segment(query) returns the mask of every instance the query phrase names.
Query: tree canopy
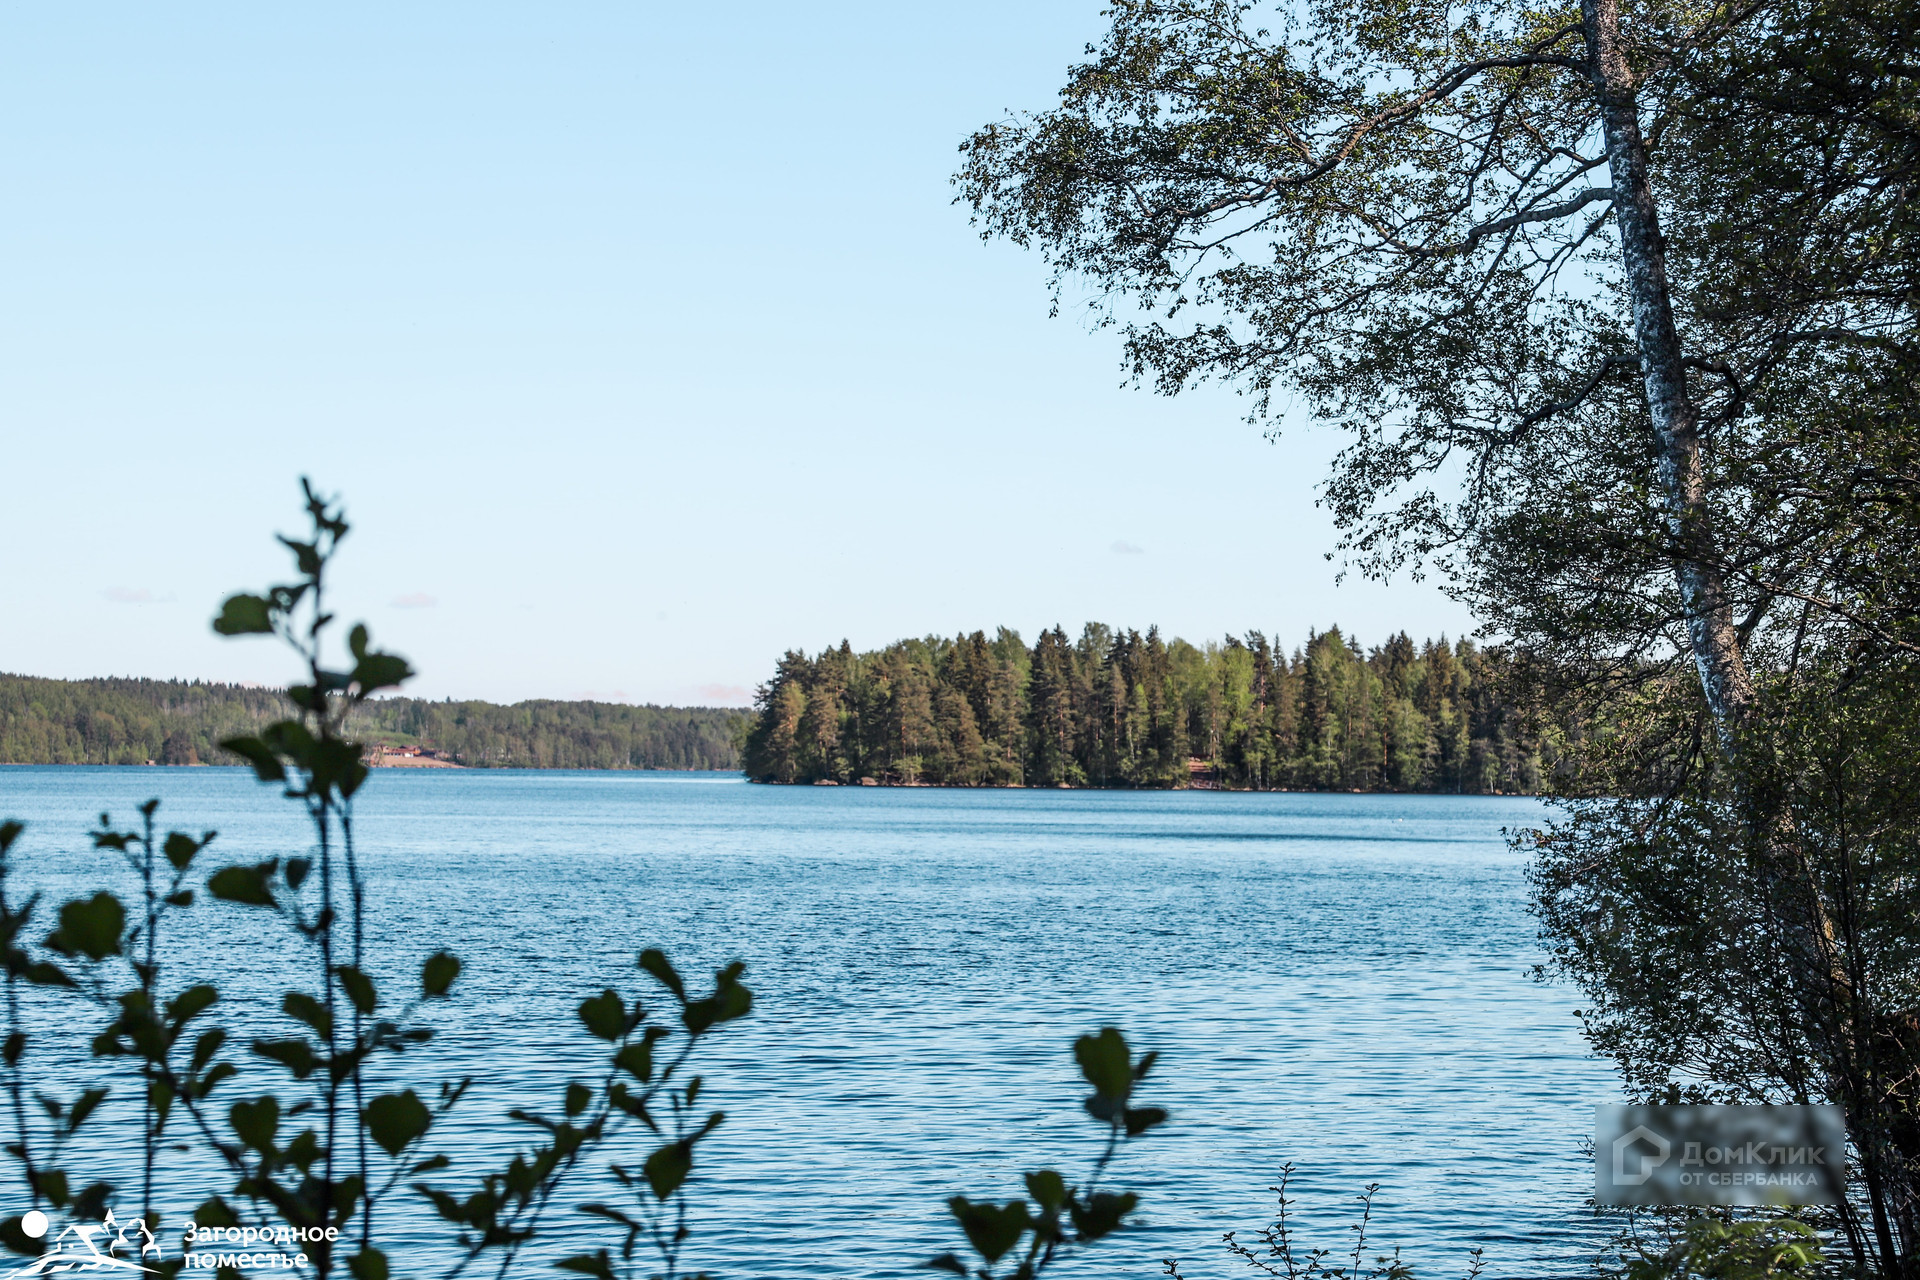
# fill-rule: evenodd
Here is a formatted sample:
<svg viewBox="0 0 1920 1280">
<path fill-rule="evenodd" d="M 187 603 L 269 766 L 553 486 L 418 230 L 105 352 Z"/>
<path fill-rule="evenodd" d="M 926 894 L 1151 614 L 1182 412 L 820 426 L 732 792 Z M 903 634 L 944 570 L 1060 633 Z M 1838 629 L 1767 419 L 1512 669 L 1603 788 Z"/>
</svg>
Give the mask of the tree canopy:
<svg viewBox="0 0 1920 1280">
<path fill-rule="evenodd" d="M 1506 652 L 1444 639 L 1417 644 L 1403 633 L 1369 650 L 1333 627 L 1290 655 L 1260 631 L 1199 646 L 1158 633 L 1090 624 L 1074 639 L 1057 627 L 1042 633 L 1030 649 L 1009 629 L 897 642 L 875 652 L 856 654 L 846 642 L 813 656 L 791 650 L 759 693 L 742 765 L 754 780 L 791 783 L 872 781 L 967 786 L 1218 787 L 1264 789 L 1531 792 L 1541 782 L 1542 744 L 1506 688 L 1513 661 Z"/>
<path fill-rule="evenodd" d="M 369 700 L 355 709 L 355 731 L 370 743 L 425 745 L 473 767 L 617 769 L 733 769 L 739 764 L 736 741 L 745 713 L 723 708 L 675 708 L 592 702 L 532 701 L 506 706 L 479 701 L 441 701 L 394 697 Z M 218 744 L 226 738 L 253 733 L 282 714 L 285 700 L 279 690 L 218 683 L 123 678 L 68 681 L 0 674 L 0 764 L 241 764 Z"/>
<path fill-rule="evenodd" d="M 1108 32 L 1050 109 L 989 124 L 966 142 L 958 182 L 985 235 L 1039 248 L 1053 267 L 1057 303 L 1083 286 L 1098 322 L 1123 326 L 1132 374 L 1166 392 L 1218 378 L 1249 394 L 1256 419 L 1292 402 L 1349 434 L 1325 490 L 1354 562 L 1372 573 L 1434 565 L 1483 617 L 1522 643 L 1584 660 L 1596 677 L 1645 677 L 1648 659 L 1689 662 L 1723 730 L 1753 698 L 1752 664 L 1783 663 L 1823 634 L 1864 631 L 1878 643 L 1913 646 L 1920 599 L 1908 573 L 1919 481 L 1909 421 L 1917 366 L 1913 183 L 1920 155 L 1911 10 L 1880 0 L 1771 0 L 1702 7 L 1647 0 L 1533 7 L 1324 0 L 1270 9 L 1227 0 L 1116 0 Z"/>
</svg>

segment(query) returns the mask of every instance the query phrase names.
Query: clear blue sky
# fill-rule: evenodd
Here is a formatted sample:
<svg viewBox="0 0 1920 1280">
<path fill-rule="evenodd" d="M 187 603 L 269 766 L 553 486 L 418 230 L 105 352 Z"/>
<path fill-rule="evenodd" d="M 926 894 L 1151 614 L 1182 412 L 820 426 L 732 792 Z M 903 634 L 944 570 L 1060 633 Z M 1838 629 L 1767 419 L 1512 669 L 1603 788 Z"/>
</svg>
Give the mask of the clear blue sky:
<svg viewBox="0 0 1920 1280">
<path fill-rule="evenodd" d="M 1337 621 L 1372 643 L 1392 629 L 1460 634 L 1471 620 L 1429 585 L 1334 584 L 1331 524 L 1312 499 L 1334 440 L 1308 432 L 1271 445 L 1222 391 L 1166 399 L 1122 387 L 1116 340 L 1076 318 L 1049 320 L 1043 264 L 1009 245 L 981 245 L 947 185 L 964 135 L 1008 108 L 1043 106 L 1100 24 L 1098 4 L 823 5 L 76 3 L 0 8 L 0 670 L 66 677 L 119 674 L 276 681 L 287 666 L 266 644 L 218 641 L 206 627 L 220 597 L 283 572 L 271 532 L 296 528 L 298 475 L 345 494 L 356 529 L 342 558 L 343 606 L 424 671 L 412 690 L 428 695 L 741 702 L 783 649 L 1005 625 L 1151 624 L 1196 641 L 1259 626 L 1292 643 Z"/>
</svg>

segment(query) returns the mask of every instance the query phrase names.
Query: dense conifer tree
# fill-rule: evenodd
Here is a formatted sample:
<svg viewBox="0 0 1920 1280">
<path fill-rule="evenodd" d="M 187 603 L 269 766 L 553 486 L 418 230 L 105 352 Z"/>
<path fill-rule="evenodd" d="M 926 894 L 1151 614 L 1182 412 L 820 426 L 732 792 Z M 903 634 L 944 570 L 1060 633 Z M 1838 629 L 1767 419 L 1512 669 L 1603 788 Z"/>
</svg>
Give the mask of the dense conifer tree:
<svg viewBox="0 0 1920 1280">
<path fill-rule="evenodd" d="M 1058 627 L 1042 632 L 1031 650 L 1009 629 L 899 642 L 875 653 L 855 654 L 846 642 L 813 658 L 790 651 L 761 690 L 743 758 L 749 777 L 768 782 L 850 782 L 1168 788 L 1195 785 L 1258 789 L 1528 792 L 1540 785 L 1543 747 L 1505 688 L 1514 661 L 1507 653 L 1441 639 L 1418 645 L 1403 632 L 1370 652 L 1336 628 L 1314 635 L 1290 659 L 1260 631 L 1199 647 L 1161 634 L 1089 624 L 1074 642 Z"/>
</svg>

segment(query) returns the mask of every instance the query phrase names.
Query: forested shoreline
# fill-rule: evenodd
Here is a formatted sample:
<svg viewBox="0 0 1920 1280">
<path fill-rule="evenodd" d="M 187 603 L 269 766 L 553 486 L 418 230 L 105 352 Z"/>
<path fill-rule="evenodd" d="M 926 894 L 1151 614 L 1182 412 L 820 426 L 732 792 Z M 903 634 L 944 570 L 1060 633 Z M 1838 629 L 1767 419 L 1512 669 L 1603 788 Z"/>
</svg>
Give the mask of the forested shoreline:
<svg viewBox="0 0 1920 1280">
<path fill-rule="evenodd" d="M 468 767 L 612 769 L 735 769 L 745 712 L 722 708 L 683 708 L 540 699 L 506 706 L 479 701 L 434 701 L 401 697 L 369 701 L 355 712 L 354 729 L 368 743 L 421 746 Z M 287 715 L 287 701 L 278 690 L 219 683 L 110 678 L 71 681 L 0 674 L 0 764 L 240 764 L 218 745 L 222 739 L 249 733 Z"/>
<path fill-rule="evenodd" d="M 755 712 L 546 700 L 514 704 L 393 698 L 371 701 L 355 714 L 358 734 L 371 744 L 423 747 L 466 767 L 743 770 L 754 781 L 948 785 L 1527 793 L 1541 784 L 1542 744 L 1505 689 L 1512 660 L 1504 651 L 1443 638 L 1417 643 L 1403 633 L 1369 650 L 1335 626 L 1289 653 L 1259 631 L 1203 645 L 1090 623 L 1075 640 L 1056 626 L 1029 648 L 1015 631 L 905 640 L 859 655 L 846 643 L 813 656 L 791 650 L 757 695 Z M 69 681 L 0 674 L 0 764 L 233 764 L 220 740 L 253 732 L 286 712 L 278 690 L 220 683 L 115 678 Z"/>
<path fill-rule="evenodd" d="M 1290 655 L 1260 631 L 1203 645 L 1090 623 L 1075 640 L 1056 626 L 1029 648 L 1014 630 L 898 641 L 879 651 L 855 654 L 847 642 L 813 656 L 790 650 L 758 695 L 741 767 L 754 781 L 1003 786 L 1340 790 L 1527 794 L 1539 788 L 1542 744 L 1505 690 L 1514 660 L 1505 651 L 1442 638 L 1417 644 L 1404 632 L 1369 650 L 1335 628 L 1314 634 Z"/>
</svg>

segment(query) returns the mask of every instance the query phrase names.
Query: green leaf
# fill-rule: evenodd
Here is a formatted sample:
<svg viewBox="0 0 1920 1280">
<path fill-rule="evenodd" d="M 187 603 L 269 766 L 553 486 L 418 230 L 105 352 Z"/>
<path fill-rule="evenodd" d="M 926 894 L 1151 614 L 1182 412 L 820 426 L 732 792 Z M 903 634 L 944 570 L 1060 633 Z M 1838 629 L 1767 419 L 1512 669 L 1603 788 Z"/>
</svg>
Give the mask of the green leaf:
<svg viewBox="0 0 1920 1280">
<path fill-rule="evenodd" d="M 650 1130 L 658 1132 L 658 1127 L 646 1107 L 644 1098 L 634 1095 L 623 1082 L 616 1081 L 609 1087 L 609 1099 L 612 1105 L 626 1113 L 642 1120 Z"/>
<path fill-rule="evenodd" d="M 435 1206 L 436 1210 L 445 1220 L 456 1223 L 466 1223 L 471 1216 L 458 1200 L 444 1191 L 440 1191 L 425 1184 L 412 1184 L 412 1190 L 430 1200 Z"/>
<path fill-rule="evenodd" d="M 1133 1079 L 1129 1049 L 1122 1032 L 1110 1026 L 1102 1029 L 1097 1035 L 1084 1035 L 1075 1040 L 1074 1053 L 1084 1077 L 1101 1097 L 1123 1101 L 1130 1093 Z"/>
<path fill-rule="evenodd" d="M 162 1080 L 156 1079 L 149 1084 L 148 1097 L 157 1118 L 156 1133 L 164 1128 L 173 1103 L 177 1096 L 172 1087 Z"/>
<path fill-rule="evenodd" d="M 288 1015 L 310 1026 L 323 1039 L 331 1036 L 333 1025 L 332 1015 L 325 1005 L 308 994 L 292 990 L 283 997 L 282 1008 Z"/>
<path fill-rule="evenodd" d="M 709 997 L 686 1004 L 681 1019 L 691 1035 L 699 1036 L 715 1025 L 745 1016 L 751 1011 L 752 999 L 750 990 L 738 982 L 738 975 L 744 971 L 743 963 L 735 962 L 716 974 L 716 989 Z"/>
<path fill-rule="evenodd" d="M 0 1057 L 10 1068 L 18 1063 L 25 1049 L 27 1038 L 24 1033 L 15 1031 L 8 1034 L 4 1043 L 4 1049 L 0 1051 Z"/>
<path fill-rule="evenodd" d="M 643 1167 L 643 1172 L 657 1200 L 664 1201 L 674 1194 L 689 1176 L 692 1166 L 692 1144 L 688 1142 L 674 1142 L 661 1147 L 649 1156 Z"/>
<path fill-rule="evenodd" d="M 383 688 L 397 687 L 415 674 L 408 663 L 400 656 L 384 653 L 370 653 L 358 661 L 352 673 L 352 678 L 361 696 Z"/>
<path fill-rule="evenodd" d="M 60 927 L 48 940 L 48 947 L 64 955 L 83 955 L 96 962 L 119 953 L 126 922 L 125 908 L 115 896 L 102 890 L 89 899 L 77 900 L 64 904 L 59 911 Z"/>
<path fill-rule="evenodd" d="M 114 1188 L 112 1184 L 101 1181 L 97 1181 L 88 1185 L 72 1197 L 68 1212 L 70 1217 L 83 1220 L 90 1219 L 99 1220 L 105 1216 L 107 1201 L 113 1196 Z"/>
<path fill-rule="evenodd" d="M 210 831 L 197 841 L 181 832 L 170 832 L 163 843 L 163 852 L 170 864 L 177 870 L 185 870 L 199 851 L 214 838 L 215 833 Z"/>
<path fill-rule="evenodd" d="M 221 613 L 212 623 L 213 629 L 221 635 L 270 634 L 273 629 L 271 605 L 265 598 L 245 593 L 239 593 L 230 597 L 223 603 Z"/>
<path fill-rule="evenodd" d="M 70 1200 L 69 1184 L 66 1174 L 59 1170 L 41 1170 L 31 1181 L 33 1186 L 57 1207 L 66 1207 Z"/>
<path fill-rule="evenodd" d="M 639 967 L 665 986 L 679 999 L 685 1000 L 685 989 L 683 981 L 663 952 L 657 948 L 648 948 L 641 953 L 638 960 Z"/>
<path fill-rule="evenodd" d="M 578 1116 L 586 1110 L 592 1099 L 592 1090 L 585 1085 L 577 1082 L 571 1082 L 565 1092 L 564 1107 L 565 1113 L 570 1117 Z"/>
<path fill-rule="evenodd" d="M 644 1229 L 643 1225 L 621 1210 L 600 1202 L 589 1202 L 575 1206 L 579 1211 L 586 1214 L 607 1219 L 629 1227 Z"/>
<path fill-rule="evenodd" d="M 1119 1228 L 1122 1219 L 1139 1204 L 1138 1196 L 1132 1193 L 1121 1194 L 1101 1192 L 1093 1195 L 1084 1203 L 1070 1205 L 1070 1216 L 1082 1240 L 1089 1241 L 1097 1239 Z"/>
<path fill-rule="evenodd" d="M 1123 1117 L 1126 1133 L 1130 1136 L 1136 1136 L 1164 1122 L 1169 1118 L 1166 1110 L 1154 1107 L 1147 1108 L 1130 1108 L 1124 1111 Z"/>
<path fill-rule="evenodd" d="M 365 1119 L 368 1131 L 378 1145 L 391 1156 L 398 1157 L 406 1147 L 426 1133 L 432 1122 L 431 1113 L 416 1093 L 410 1089 L 397 1093 L 384 1095 L 371 1100 L 365 1108 Z"/>
<path fill-rule="evenodd" d="M 169 895 L 163 900 L 169 905 L 177 907 L 187 907 L 192 905 L 195 895 L 193 890 L 187 889 Z"/>
<path fill-rule="evenodd" d="M 311 767 L 317 740 L 305 725 L 295 720 L 281 720 L 269 724 L 260 731 L 260 740 L 268 751 L 278 757 L 285 757 L 302 767 Z"/>
<path fill-rule="evenodd" d="M 280 1119 L 280 1105 L 278 1099 L 270 1094 L 254 1100 L 238 1102 L 229 1110 L 229 1121 L 234 1132 L 245 1145 L 265 1154 L 271 1154 Z"/>
<path fill-rule="evenodd" d="M 343 796 L 351 796 L 367 776 L 368 770 L 361 760 L 364 748 L 355 743 L 334 739 L 318 741 L 309 757 L 315 787 L 320 790 L 335 789 Z"/>
<path fill-rule="evenodd" d="M 658 1028 L 649 1028 L 641 1040 L 623 1046 L 614 1057 L 615 1066 L 626 1071 L 644 1083 L 650 1081 L 653 1073 L 652 1044 L 663 1032 Z"/>
<path fill-rule="evenodd" d="M 1009 1201 L 1004 1207 L 984 1202 L 976 1204 L 961 1195 L 949 1199 L 949 1208 L 973 1246 L 990 1265 L 1015 1246 L 1031 1224 L 1026 1202 L 1022 1200 Z"/>
<path fill-rule="evenodd" d="M 15 1216 L 0 1221 L 0 1243 L 13 1252 L 28 1256 L 37 1256 L 44 1252 L 46 1245 L 46 1239 L 27 1236 L 21 1226 L 21 1217 Z"/>
<path fill-rule="evenodd" d="M 1056 1171 L 1049 1169 L 1026 1174 L 1024 1179 L 1027 1189 L 1044 1212 L 1050 1214 L 1058 1210 L 1067 1198 L 1067 1191 L 1062 1176 Z"/>
<path fill-rule="evenodd" d="M 951 1253 L 945 1253 L 920 1264 L 921 1269 L 935 1269 L 947 1271 L 963 1276 L 967 1274 L 965 1264 L 955 1255 Z"/>
<path fill-rule="evenodd" d="M 461 970 L 461 962 L 456 956 L 443 950 L 428 957 L 423 966 L 422 977 L 423 995 L 432 998 L 446 997 Z"/>
<path fill-rule="evenodd" d="M 378 1000 L 376 988 L 372 981 L 364 972 L 352 966 L 338 966 L 336 972 L 342 987 L 357 1011 L 363 1015 L 372 1013 L 377 1006 Z"/>
<path fill-rule="evenodd" d="M 310 579 L 321 573 L 324 561 L 315 542 L 301 542 L 279 534 L 276 539 L 293 552 L 299 572 Z"/>
<path fill-rule="evenodd" d="M 390 1273 L 386 1255 L 380 1249 L 367 1247 L 348 1259 L 348 1268 L 355 1280 L 389 1280 Z"/>
<path fill-rule="evenodd" d="M 4 854 L 8 851 L 25 829 L 24 824 L 16 820 L 0 821 L 0 854 Z"/>
<path fill-rule="evenodd" d="M 240 904 L 272 907 L 275 903 L 270 887 L 270 877 L 276 864 L 270 862 L 251 866 L 230 866 L 215 872 L 207 881 L 207 889 L 215 898 Z"/>
<path fill-rule="evenodd" d="M 191 1074 L 198 1074 L 215 1055 L 226 1041 L 226 1031 L 217 1028 L 202 1033 L 197 1039 L 191 1061 L 190 1070 Z"/>
<path fill-rule="evenodd" d="M 628 1029 L 626 1009 L 618 993 L 607 988 L 599 996 L 583 1001 L 578 1009 L 578 1016 L 590 1034 L 607 1041 L 618 1041 Z"/>
<path fill-rule="evenodd" d="M 299 890 L 310 873 L 312 864 L 311 859 L 303 857 L 293 857 L 286 860 L 283 873 L 287 885 L 294 890 Z"/>
<path fill-rule="evenodd" d="M 66 1123 L 68 1133 L 76 1132 L 107 1095 L 108 1090 L 103 1087 L 85 1090 L 74 1103 L 68 1113 Z"/>
<path fill-rule="evenodd" d="M 559 1260 L 553 1264 L 556 1268 L 585 1274 L 604 1280 L 616 1280 L 608 1251 L 603 1248 L 592 1254 L 578 1254 Z"/>
<path fill-rule="evenodd" d="M 321 1060 L 314 1054 L 310 1044 L 305 1039 L 281 1039 L 277 1040 L 256 1040 L 251 1047 L 255 1054 L 283 1064 L 296 1079 L 306 1079 L 316 1068 Z"/>
<path fill-rule="evenodd" d="M 183 1025 L 218 1001 L 219 997 L 217 989 L 209 984 L 200 984 L 187 989 L 167 1003 L 166 1010 L 168 1019 L 176 1027 Z"/>
<path fill-rule="evenodd" d="M 20 974 L 27 981 L 36 985 L 70 987 L 77 985 L 73 978 L 53 964 L 42 962 L 36 962 L 24 966 Z"/>
<path fill-rule="evenodd" d="M 277 755 L 259 738 L 250 735 L 221 740 L 220 746 L 241 757 L 251 765 L 260 781 L 267 782 L 279 782 L 285 779 L 285 769 Z"/>
<path fill-rule="evenodd" d="M 229 1062 L 222 1061 L 214 1064 L 200 1081 L 197 1091 L 199 1097 L 204 1098 L 219 1084 L 237 1073 L 237 1069 Z"/>
</svg>

